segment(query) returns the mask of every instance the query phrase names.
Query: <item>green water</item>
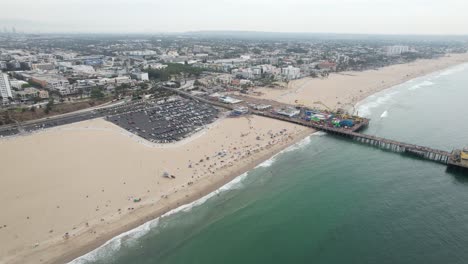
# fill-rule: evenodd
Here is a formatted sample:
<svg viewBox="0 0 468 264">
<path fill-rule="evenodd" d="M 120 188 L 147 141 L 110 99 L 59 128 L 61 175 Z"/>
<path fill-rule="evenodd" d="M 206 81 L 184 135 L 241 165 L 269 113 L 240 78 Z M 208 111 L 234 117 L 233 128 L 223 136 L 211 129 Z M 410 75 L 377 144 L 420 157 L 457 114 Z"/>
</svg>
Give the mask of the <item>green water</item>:
<svg viewBox="0 0 468 264">
<path fill-rule="evenodd" d="M 468 263 L 468 175 L 448 172 L 443 165 L 376 149 L 346 140 L 326 135 L 314 135 L 297 146 L 252 171 L 238 183 L 232 184 L 200 205 L 174 214 L 140 228 L 96 251 L 75 261 L 75 263 L 314 263 Z M 417 79 L 368 98 L 358 108 L 361 113 L 373 119 L 366 133 L 447 150 L 468 145 L 468 118 L 463 110 L 468 109 L 468 64 Z"/>
</svg>

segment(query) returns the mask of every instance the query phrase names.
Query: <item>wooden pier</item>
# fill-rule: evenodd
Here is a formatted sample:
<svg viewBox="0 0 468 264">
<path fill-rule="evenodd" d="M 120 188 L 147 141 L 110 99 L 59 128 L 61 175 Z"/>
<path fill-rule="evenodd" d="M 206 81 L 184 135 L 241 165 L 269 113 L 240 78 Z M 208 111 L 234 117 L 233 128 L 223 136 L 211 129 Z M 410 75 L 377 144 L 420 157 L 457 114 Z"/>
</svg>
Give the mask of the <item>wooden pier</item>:
<svg viewBox="0 0 468 264">
<path fill-rule="evenodd" d="M 400 153 L 404 153 L 428 160 L 444 164 L 448 166 L 468 170 L 468 162 L 461 162 L 455 158 L 457 151 L 449 152 L 428 147 L 411 144 L 375 136 L 364 134 L 358 132 L 369 124 L 369 120 L 364 118 L 361 121 L 351 128 L 339 128 L 328 126 L 298 118 L 282 116 L 277 114 L 266 111 L 249 110 L 250 113 L 257 115 L 288 122 L 304 126 L 310 127 L 316 130 L 325 132 L 329 134 L 351 139 L 364 144 L 390 151 Z M 208 100 L 203 98 L 199 98 L 179 90 L 170 89 L 184 96 L 230 110 L 234 107 L 220 102 Z"/>
<path fill-rule="evenodd" d="M 312 122 L 295 118 L 280 116 L 270 113 L 257 111 L 253 111 L 253 113 L 258 115 L 281 120 L 313 128 L 319 131 L 322 131 L 332 135 L 335 135 L 354 140 L 358 142 L 389 151 L 400 153 L 404 153 L 424 159 L 447 165 L 452 168 L 468 171 L 468 161 L 462 161 L 458 158 L 455 158 L 457 153 L 461 150 L 456 150 L 449 152 L 428 147 L 411 144 L 375 136 L 359 133 L 358 131 L 367 126 L 369 121 L 367 118 L 361 123 L 352 128 L 338 128 L 325 126 Z"/>
</svg>

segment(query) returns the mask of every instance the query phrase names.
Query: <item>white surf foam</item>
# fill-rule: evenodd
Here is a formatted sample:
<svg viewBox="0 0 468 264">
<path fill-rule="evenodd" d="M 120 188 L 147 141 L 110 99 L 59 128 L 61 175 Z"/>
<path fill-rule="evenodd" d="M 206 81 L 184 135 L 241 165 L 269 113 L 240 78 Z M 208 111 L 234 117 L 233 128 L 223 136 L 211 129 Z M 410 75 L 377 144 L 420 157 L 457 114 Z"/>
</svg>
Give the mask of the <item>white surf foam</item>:
<svg viewBox="0 0 468 264">
<path fill-rule="evenodd" d="M 388 111 L 386 110 L 381 114 L 380 118 L 384 118 L 388 116 Z"/>
<path fill-rule="evenodd" d="M 425 87 L 434 85 L 434 83 L 433 82 L 429 80 L 426 80 L 422 82 L 412 86 L 407 89 L 410 90 L 415 90 Z"/>
<path fill-rule="evenodd" d="M 400 89 L 402 88 L 410 90 L 416 90 L 425 87 L 434 85 L 433 81 L 438 79 L 440 77 L 449 75 L 463 71 L 468 69 L 468 63 L 464 63 L 441 71 L 409 80 L 404 83 L 391 87 L 383 91 L 370 96 L 359 102 L 355 106 L 355 114 L 365 117 L 371 117 L 372 109 L 382 105 L 390 101 L 397 94 L 401 91 Z M 404 88 L 409 86 L 409 88 Z"/>
<path fill-rule="evenodd" d="M 275 161 L 275 159 L 276 155 L 267 160 L 256 166 L 255 168 L 264 167 L 262 168 L 270 167 Z"/>
<path fill-rule="evenodd" d="M 465 63 L 448 69 L 444 70 L 443 71 L 439 73 L 437 77 L 446 76 L 454 74 L 466 70 L 468 66 L 468 64 Z"/>
<path fill-rule="evenodd" d="M 316 132 L 308 136 L 302 140 L 290 146 L 278 153 L 273 156 L 269 159 L 256 166 L 255 168 L 259 168 L 260 167 L 264 168 L 269 167 L 275 162 L 277 157 L 282 154 L 284 153 L 293 151 L 304 148 L 306 146 L 311 143 L 311 137 L 314 136 L 322 136 L 327 134 L 323 132 Z"/>
<path fill-rule="evenodd" d="M 391 101 L 393 97 L 399 93 L 399 91 L 391 90 L 387 90 L 382 93 L 375 94 L 370 96 L 363 101 L 357 104 L 356 108 L 359 115 L 364 117 L 368 117 L 372 114 L 372 109 L 376 108 Z"/>
</svg>

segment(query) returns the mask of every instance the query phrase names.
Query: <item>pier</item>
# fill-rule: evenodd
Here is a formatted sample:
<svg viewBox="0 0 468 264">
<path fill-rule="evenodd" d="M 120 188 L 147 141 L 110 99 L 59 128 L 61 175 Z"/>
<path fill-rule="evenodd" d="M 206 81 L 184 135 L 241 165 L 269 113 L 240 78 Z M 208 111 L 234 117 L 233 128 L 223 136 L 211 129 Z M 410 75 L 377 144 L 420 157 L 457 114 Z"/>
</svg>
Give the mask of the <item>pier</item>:
<svg viewBox="0 0 468 264">
<path fill-rule="evenodd" d="M 459 157 L 462 150 L 456 150 L 449 152 L 428 147 L 411 144 L 375 136 L 359 133 L 359 131 L 367 126 L 370 120 L 364 118 L 362 123 L 356 125 L 355 127 L 346 129 L 342 128 L 337 128 L 320 125 L 312 122 L 295 118 L 291 118 L 280 116 L 270 113 L 258 111 L 251 111 L 254 114 L 297 124 L 310 127 L 316 130 L 325 132 L 329 134 L 351 139 L 361 143 L 369 145 L 378 148 L 398 153 L 404 153 L 424 159 L 443 164 L 456 169 L 468 170 L 468 161 L 464 161 Z"/>
<path fill-rule="evenodd" d="M 266 111 L 262 111 L 251 109 L 249 109 L 249 113 L 261 116 L 284 121 L 312 128 L 316 130 L 325 132 L 329 134 L 351 139 L 352 140 L 374 147 L 398 153 L 403 153 L 407 154 L 431 161 L 447 165 L 447 166 L 458 169 L 468 170 L 468 162 L 460 158 L 461 150 L 455 150 L 449 152 L 428 147 L 412 144 L 361 133 L 359 131 L 368 126 L 370 120 L 362 117 L 362 121 L 349 128 L 339 128 L 328 126 L 313 122 L 304 120 L 300 118 L 283 116 Z M 234 110 L 234 106 L 220 102 L 198 97 L 180 90 L 163 87 L 163 88 L 172 90 L 182 96 L 212 104 L 212 105 L 230 110 Z"/>
</svg>

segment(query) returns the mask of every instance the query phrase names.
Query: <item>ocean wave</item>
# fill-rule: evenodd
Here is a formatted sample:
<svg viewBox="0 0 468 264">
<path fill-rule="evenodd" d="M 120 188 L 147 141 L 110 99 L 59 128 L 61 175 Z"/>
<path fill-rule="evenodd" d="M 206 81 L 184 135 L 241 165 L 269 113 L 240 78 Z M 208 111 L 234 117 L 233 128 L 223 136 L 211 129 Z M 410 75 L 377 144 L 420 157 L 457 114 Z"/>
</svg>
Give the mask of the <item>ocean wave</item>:
<svg viewBox="0 0 468 264">
<path fill-rule="evenodd" d="M 425 87 L 434 85 L 434 83 L 433 82 L 429 80 L 426 80 L 422 82 L 412 86 L 407 89 L 410 90 L 415 90 Z"/>
<path fill-rule="evenodd" d="M 384 93 L 380 93 L 373 95 L 369 96 L 364 102 L 360 103 L 356 106 L 357 113 L 361 116 L 365 117 L 369 117 L 370 116 L 372 112 L 371 110 L 387 103 L 391 102 L 392 98 L 399 93 L 399 91 L 391 90 L 389 91 L 385 91 Z"/>
<path fill-rule="evenodd" d="M 386 110 L 381 114 L 380 118 L 384 118 L 388 116 L 388 111 Z"/>
<path fill-rule="evenodd" d="M 273 156 L 269 159 L 256 166 L 255 168 L 265 168 L 269 167 L 274 164 L 275 161 L 278 156 L 287 152 L 295 151 L 296 150 L 301 149 L 310 144 L 311 142 L 311 137 L 314 136 L 322 136 L 327 134 L 324 132 L 319 132 L 321 131 L 313 133 L 309 136 L 306 137 L 300 141 L 290 146 L 278 153 Z"/>
<path fill-rule="evenodd" d="M 92 251 L 69 262 L 69 264 L 85 264 L 93 262 L 99 259 L 107 258 L 112 256 L 114 252 L 118 251 L 124 243 L 130 243 L 147 234 L 151 229 L 159 224 L 159 217 L 147 222 L 134 229 L 130 230 L 119 235 L 109 240 L 98 248 Z"/>
<path fill-rule="evenodd" d="M 260 167 L 264 168 L 269 167 L 275 162 L 275 159 L 276 155 L 267 160 L 261 163 L 254 168 L 260 168 Z"/>
<path fill-rule="evenodd" d="M 463 64 L 445 70 L 439 73 L 437 76 L 438 77 L 446 76 L 454 74 L 466 70 L 468 66 L 468 64 Z"/>
</svg>

